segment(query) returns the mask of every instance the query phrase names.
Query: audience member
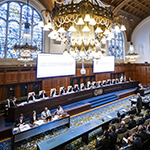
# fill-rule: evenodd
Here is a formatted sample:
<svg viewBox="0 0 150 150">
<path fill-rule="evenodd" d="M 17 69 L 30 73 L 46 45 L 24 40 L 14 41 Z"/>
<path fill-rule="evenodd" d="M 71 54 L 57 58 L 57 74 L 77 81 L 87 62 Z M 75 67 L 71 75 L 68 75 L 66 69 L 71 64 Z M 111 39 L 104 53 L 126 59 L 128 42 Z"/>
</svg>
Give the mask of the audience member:
<svg viewBox="0 0 150 150">
<path fill-rule="evenodd" d="M 149 126 L 147 126 L 146 132 L 150 137 L 150 124 Z"/>
<path fill-rule="evenodd" d="M 117 117 L 116 117 L 112 119 L 111 124 L 118 123 L 122 122 L 121 121 L 121 116 L 119 112 L 117 112 Z"/>
<path fill-rule="evenodd" d="M 68 91 L 69 92 L 74 92 L 73 89 L 72 85 Z"/>
<path fill-rule="evenodd" d="M 97 138 L 97 146 L 95 147 L 101 147 L 101 149 L 106 150 L 110 149 L 111 144 L 111 140 L 109 134 L 109 132 L 107 131 L 103 133 L 105 134 L 104 135 L 102 139 L 100 140 L 101 139 Z"/>
<path fill-rule="evenodd" d="M 97 87 L 98 86 L 96 82 L 94 83 L 94 87 Z"/>
<path fill-rule="evenodd" d="M 121 121 L 121 127 L 115 131 L 119 132 L 117 133 L 120 134 L 125 133 L 127 131 L 127 127 L 125 125 L 125 121 Z"/>
<path fill-rule="evenodd" d="M 142 146 L 142 141 L 140 137 L 139 138 L 137 133 L 135 133 L 133 142 L 134 142 L 137 150 L 141 150 Z"/>
<path fill-rule="evenodd" d="M 145 120 L 150 119 L 150 109 L 147 109 L 146 111 Z"/>
<path fill-rule="evenodd" d="M 79 88 L 77 84 L 74 89 L 73 88 L 74 92 L 77 92 L 81 90 Z"/>
<path fill-rule="evenodd" d="M 38 122 L 38 119 L 35 109 L 30 117 L 30 123 L 34 125 L 37 120 Z"/>
<path fill-rule="evenodd" d="M 24 125 L 25 125 L 25 117 L 23 115 L 22 113 L 19 118 L 18 117 L 15 123 L 15 127 L 19 127 L 21 124 Z"/>
<path fill-rule="evenodd" d="M 140 114 L 142 107 L 142 99 L 139 92 L 138 94 L 137 92 L 137 107 L 138 111 L 137 115 Z"/>
<path fill-rule="evenodd" d="M 134 103 L 131 108 L 128 112 L 129 116 L 131 114 L 136 114 L 137 113 L 136 109 L 136 105 Z"/>
<path fill-rule="evenodd" d="M 144 116 L 143 113 L 140 113 L 140 117 L 139 118 L 136 122 L 136 125 L 140 125 L 144 124 L 145 120 L 146 119 L 142 116 Z"/>
<path fill-rule="evenodd" d="M 17 104 L 16 105 L 16 100 L 17 100 L 14 96 L 11 102 L 10 100 L 10 107 L 16 107 L 21 105 Z"/>
<path fill-rule="evenodd" d="M 31 96 L 30 95 L 29 100 L 33 100 L 33 102 L 36 98 L 35 93 L 34 91 Z"/>
<path fill-rule="evenodd" d="M 59 115 L 63 114 L 64 112 L 63 108 L 59 105 L 57 109 L 54 114 Z"/>
<path fill-rule="evenodd" d="M 40 96 L 40 98 L 44 98 L 48 96 L 47 95 L 44 90 L 43 90 Z"/>
<path fill-rule="evenodd" d="M 138 130 L 138 137 L 140 137 L 142 141 L 142 143 L 146 141 L 148 139 L 148 135 L 147 134 L 144 130 L 143 126 L 141 125 L 139 125 Z"/>
<path fill-rule="evenodd" d="M 129 130 L 135 127 L 136 127 L 136 122 L 133 117 L 134 116 L 130 115 L 130 120 L 128 124 L 128 128 Z"/>
<path fill-rule="evenodd" d="M 45 109 L 41 114 L 41 119 L 46 119 L 50 117 L 51 115 L 50 111 L 46 106 Z"/>
</svg>

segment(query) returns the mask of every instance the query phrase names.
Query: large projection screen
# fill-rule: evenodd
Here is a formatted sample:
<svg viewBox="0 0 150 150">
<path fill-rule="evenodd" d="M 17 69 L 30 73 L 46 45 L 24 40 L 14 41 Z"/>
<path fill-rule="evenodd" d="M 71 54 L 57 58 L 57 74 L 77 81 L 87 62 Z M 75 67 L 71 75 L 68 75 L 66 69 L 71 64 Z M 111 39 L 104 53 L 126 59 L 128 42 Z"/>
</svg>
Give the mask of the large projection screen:
<svg viewBox="0 0 150 150">
<path fill-rule="evenodd" d="M 56 54 L 38 54 L 37 61 L 37 78 L 52 77 L 58 76 L 62 76 L 75 75 L 76 71 L 76 63 L 74 59 L 74 57 L 73 59 L 70 55 Z"/>
<path fill-rule="evenodd" d="M 94 59 L 93 64 L 93 73 L 109 72 L 115 71 L 114 70 L 114 56 L 104 56 L 102 57 L 98 60 Z"/>
</svg>

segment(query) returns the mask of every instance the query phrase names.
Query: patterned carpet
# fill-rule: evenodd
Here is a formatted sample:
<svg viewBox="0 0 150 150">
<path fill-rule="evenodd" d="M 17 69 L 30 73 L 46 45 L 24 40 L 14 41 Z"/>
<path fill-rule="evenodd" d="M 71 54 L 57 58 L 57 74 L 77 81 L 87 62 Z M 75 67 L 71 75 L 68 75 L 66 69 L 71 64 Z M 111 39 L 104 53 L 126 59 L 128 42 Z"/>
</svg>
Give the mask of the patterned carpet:
<svg viewBox="0 0 150 150">
<path fill-rule="evenodd" d="M 131 104 L 129 100 L 128 101 L 129 97 L 127 98 L 113 102 L 109 104 L 107 104 L 103 106 L 98 107 L 86 112 L 70 118 L 71 123 L 70 128 L 74 128 L 83 124 L 93 119 L 98 118 L 109 113 L 114 111 L 119 108 L 123 106 L 124 107 L 130 107 Z M 41 134 L 37 136 L 30 138 L 25 141 L 21 141 L 23 142 L 17 144 L 16 147 L 17 150 L 35 150 L 37 149 L 36 144 L 37 143 L 41 141 L 45 140 L 66 131 L 66 130 L 70 130 L 65 126 L 62 126 L 64 127 L 53 129 L 55 130 L 48 131 L 43 134 Z M 1 143 L 0 144 L 0 150 L 10 150 L 11 148 L 11 140 L 8 140 Z M 80 146 L 84 146 L 85 144 L 81 142 L 81 140 L 80 138 L 70 143 L 71 147 L 74 147 L 71 149 L 79 149 Z M 91 143 L 93 143 L 96 141 L 92 141 L 93 140 L 92 136 L 93 137 L 101 132 L 101 128 L 99 128 L 89 134 L 89 136 L 91 140 Z M 78 147 L 76 146 L 77 144 L 78 146 Z"/>
</svg>

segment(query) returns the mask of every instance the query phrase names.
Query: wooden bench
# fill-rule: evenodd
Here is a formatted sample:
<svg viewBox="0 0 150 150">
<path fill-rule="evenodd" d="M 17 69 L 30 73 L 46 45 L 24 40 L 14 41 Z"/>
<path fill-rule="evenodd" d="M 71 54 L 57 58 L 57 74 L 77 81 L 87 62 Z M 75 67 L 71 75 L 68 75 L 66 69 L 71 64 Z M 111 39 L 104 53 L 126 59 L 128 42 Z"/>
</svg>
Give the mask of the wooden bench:
<svg viewBox="0 0 150 150">
<path fill-rule="evenodd" d="M 135 88 L 134 90 L 128 91 L 120 94 L 116 94 L 116 96 L 120 99 L 126 97 L 130 95 L 135 94 Z"/>
<path fill-rule="evenodd" d="M 75 107 L 68 109 L 65 110 L 65 112 L 69 114 L 71 116 L 82 112 L 87 110 L 91 109 L 91 104 L 89 103 L 88 103 Z"/>
</svg>

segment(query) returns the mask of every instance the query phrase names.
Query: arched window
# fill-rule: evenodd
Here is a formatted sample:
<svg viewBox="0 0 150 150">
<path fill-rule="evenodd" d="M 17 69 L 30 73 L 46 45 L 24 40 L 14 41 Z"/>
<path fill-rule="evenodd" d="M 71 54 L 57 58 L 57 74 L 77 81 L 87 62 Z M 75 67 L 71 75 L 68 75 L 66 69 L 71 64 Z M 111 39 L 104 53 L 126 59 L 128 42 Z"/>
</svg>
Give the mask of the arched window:
<svg viewBox="0 0 150 150">
<path fill-rule="evenodd" d="M 122 60 L 124 55 L 123 39 L 123 37 L 121 31 L 120 33 L 116 33 L 114 30 L 112 31 L 114 34 L 114 38 L 108 42 L 109 46 L 108 44 L 109 50 L 109 54 L 110 56 L 114 56 L 116 58 L 114 59 L 121 60 Z"/>
<path fill-rule="evenodd" d="M 41 19 L 41 17 L 38 11 L 34 8 L 30 6 L 27 6 L 27 4 L 22 2 L 13 2 L 9 1 L 11 2 L 7 2 L 0 4 L 0 58 L 16 58 L 19 56 L 12 54 L 13 46 L 16 44 L 25 44 L 26 41 L 25 41 L 23 37 L 26 20 L 28 20 L 29 25 L 30 23 L 29 30 L 30 37 L 28 40 L 28 44 L 30 45 L 37 46 L 38 48 L 38 50 L 42 51 L 42 47 L 43 41 L 42 42 L 43 33 L 42 29 L 38 26 L 38 23 Z M 27 10 L 28 8 L 28 12 Z"/>
</svg>

